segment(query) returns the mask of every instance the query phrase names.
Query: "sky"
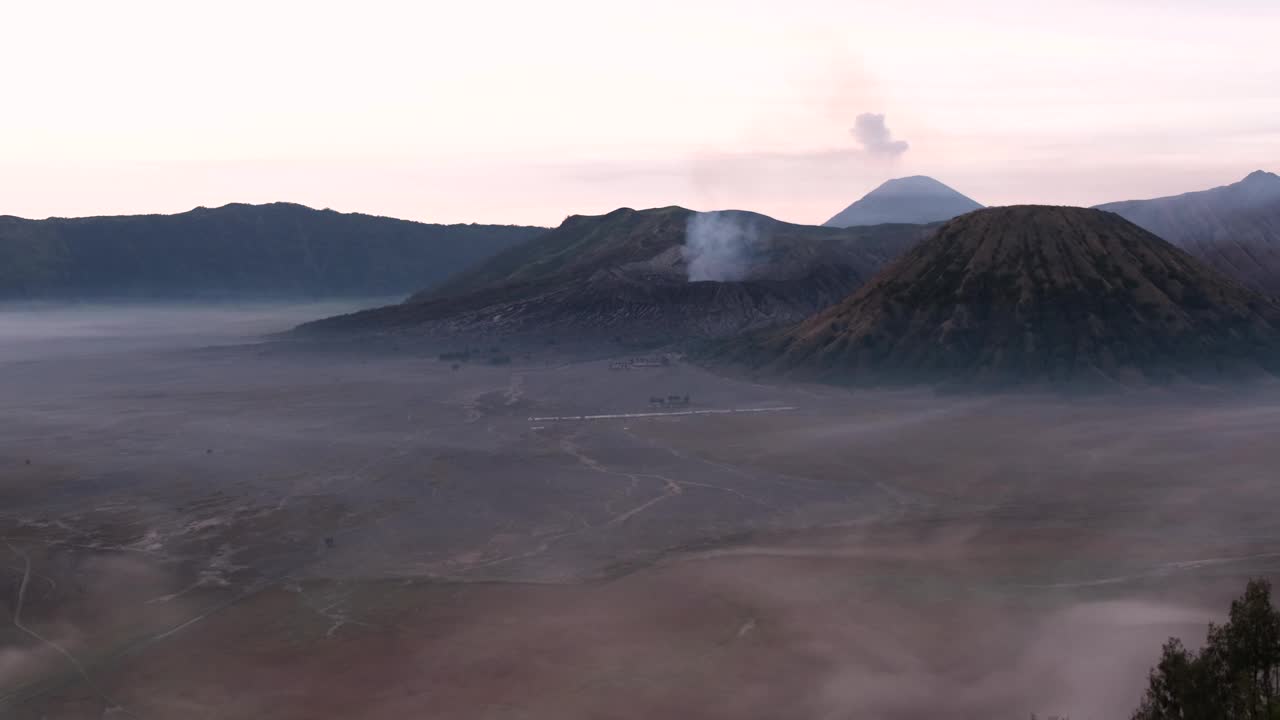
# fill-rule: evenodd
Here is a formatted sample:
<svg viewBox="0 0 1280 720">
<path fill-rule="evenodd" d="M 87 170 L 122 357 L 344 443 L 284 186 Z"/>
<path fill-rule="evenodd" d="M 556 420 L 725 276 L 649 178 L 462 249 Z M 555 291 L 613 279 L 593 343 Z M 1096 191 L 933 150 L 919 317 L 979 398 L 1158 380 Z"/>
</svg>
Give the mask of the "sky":
<svg viewBox="0 0 1280 720">
<path fill-rule="evenodd" d="M 1254 169 L 1280 170 L 1280 3 L 1273 0 L 1077 0 L 1070 2 L 911 0 L 648 0 L 642 3 L 559 0 L 532 2 L 355 1 L 79 2 L 5 2 L 0 63 L 0 213 L 29 217 L 172 212 L 233 202 L 285 201 L 434 222 L 484 222 L 555 225 L 568 215 L 677 204 L 701 210 L 746 208 L 794 222 L 820 223 L 888 178 L 919 174 L 931 175 L 984 204 L 1044 203 L 1081 205 L 1183 192 L 1234 182 Z"/>
</svg>

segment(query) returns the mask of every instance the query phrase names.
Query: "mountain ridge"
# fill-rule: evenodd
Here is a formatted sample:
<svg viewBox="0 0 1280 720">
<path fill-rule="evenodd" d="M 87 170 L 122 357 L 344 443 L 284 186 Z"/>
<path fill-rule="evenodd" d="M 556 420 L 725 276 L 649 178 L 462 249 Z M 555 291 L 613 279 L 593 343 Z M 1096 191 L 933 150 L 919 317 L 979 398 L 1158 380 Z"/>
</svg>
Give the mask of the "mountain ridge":
<svg viewBox="0 0 1280 720">
<path fill-rule="evenodd" d="M 198 207 L 182 213 L 31 219 L 0 215 L 0 299 L 126 299 L 231 297 L 325 297 L 406 293 L 437 283 L 449 275 L 510 246 L 535 237 L 546 229 L 516 226 L 438 225 L 365 214 L 313 209 L 296 203 L 281 202 L 265 204 L 230 203 L 216 208 Z"/>
<path fill-rule="evenodd" d="M 1116 213 L 1195 255 L 1217 269 L 1255 289 L 1276 296 L 1280 296 L 1280 176 L 1258 169 L 1238 182 L 1209 189 L 1156 198 L 1106 203 L 1095 208 Z"/>
</svg>

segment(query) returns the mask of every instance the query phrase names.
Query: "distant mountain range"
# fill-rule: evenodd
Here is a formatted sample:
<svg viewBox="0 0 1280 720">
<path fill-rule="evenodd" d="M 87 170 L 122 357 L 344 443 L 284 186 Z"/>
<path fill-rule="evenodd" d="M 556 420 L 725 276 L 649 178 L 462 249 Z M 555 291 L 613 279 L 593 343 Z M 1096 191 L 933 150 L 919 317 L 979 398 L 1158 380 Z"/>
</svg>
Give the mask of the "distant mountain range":
<svg viewBox="0 0 1280 720">
<path fill-rule="evenodd" d="M 968 211 L 946 223 L 827 227 L 797 226 L 747 212 L 695 213 L 684 209 L 620 210 L 601 216 L 575 216 L 534 240 L 513 247 L 398 305 L 318 321 L 301 327 L 300 334 L 405 333 L 438 339 L 507 338 L 695 347 L 707 360 L 820 379 L 873 383 L 1122 385 L 1183 379 L 1222 380 L 1280 371 L 1280 304 L 1112 212 L 1067 207 L 1021 206 Z M 1234 213 L 1268 212 L 1271 176 L 1255 174 L 1238 186 L 1211 191 L 1213 218 L 1235 223 Z M 1205 254 L 1215 243 L 1188 246 Z"/>
<path fill-rule="evenodd" d="M 842 302 L 789 329 L 761 333 L 732 341 L 719 350 L 719 357 L 778 372 L 858 382 L 1030 383 L 1129 383 L 1185 378 L 1218 379 L 1280 369 L 1280 310 L 1275 301 L 1235 283 L 1179 249 L 1112 213 L 1078 208 L 1023 206 L 981 210 L 951 221 Z"/>
<path fill-rule="evenodd" d="M 212 209 L 202 208 L 179 214 L 32 220 L 0 215 L 0 299 L 242 298 L 367 296 L 406 293 L 424 288 L 501 251 L 545 232 L 544 228 L 483 225 L 434 225 L 359 214 L 347 214 L 284 203 L 261 205 L 234 204 Z"/>
<path fill-rule="evenodd" d="M 821 227 L 794 225 L 743 210 L 701 213 L 675 207 L 570 217 L 556 229 L 506 226 L 432 225 L 289 205 L 233 205 L 172 215 L 33 220 L 0 216 L 0 298 L 127 298 L 326 297 L 413 292 L 403 303 L 309 323 L 295 331 L 301 337 L 412 335 L 451 344 L 487 339 L 613 346 L 701 346 L 711 360 L 745 364 L 760 370 L 855 382 L 1006 383 L 1131 383 L 1183 378 L 1219 379 L 1280 370 L 1280 301 L 1266 293 L 1280 293 L 1280 176 L 1259 171 L 1232 185 L 1174 197 L 1107 204 L 1098 209 L 1031 206 L 986 209 L 934 180 L 920 176 L 889 181 Z M 885 224 L 889 220 L 946 221 Z"/>
<path fill-rule="evenodd" d="M 830 227 L 866 226 L 888 223 L 908 223 L 919 224 L 945 221 L 960 215 L 979 209 L 983 206 L 940 182 L 924 175 L 888 180 L 823 224 Z"/>
<path fill-rule="evenodd" d="M 1210 265 L 1255 289 L 1280 296 L 1280 175 L 1257 170 L 1238 183 L 1203 191 L 1154 199 L 1110 203 L 1097 207 L 1122 216 L 1202 259 Z"/>
<path fill-rule="evenodd" d="M 661 344 L 696 338 L 720 337 L 759 326 L 795 322 L 842 298 L 894 258 L 929 234 L 930 226 L 898 225 L 844 229 L 794 225 L 749 212 L 696 213 L 680 207 L 638 211 L 624 208 L 602 216 L 574 216 L 541 237 L 505 251 L 433 289 L 416 294 L 404 303 L 304 325 L 299 331 L 308 334 L 400 330 L 443 337 L 476 335 L 564 340 L 602 339 L 637 345 Z"/>
</svg>

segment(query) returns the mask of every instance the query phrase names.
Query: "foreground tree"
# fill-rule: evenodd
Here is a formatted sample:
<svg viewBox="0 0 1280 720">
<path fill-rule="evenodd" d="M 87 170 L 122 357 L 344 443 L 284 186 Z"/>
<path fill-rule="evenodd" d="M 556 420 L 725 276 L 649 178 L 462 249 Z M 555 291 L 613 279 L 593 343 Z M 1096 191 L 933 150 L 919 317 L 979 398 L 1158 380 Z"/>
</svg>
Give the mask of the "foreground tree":
<svg viewBox="0 0 1280 720">
<path fill-rule="evenodd" d="M 1140 705 L 1133 715 L 1133 720 L 1280 720 L 1280 614 L 1271 602 L 1269 583 L 1263 579 L 1248 582 L 1245 593 L 1232 603 L 1228 622 L 1223 625 L 1210 625 L 1204 646 L 1197 652 L 1188 651 L 1179 639 L 1173 637 L 1163 646 L 1160 660 L 1150 673 L 1148 687 Z"/>
</svg>

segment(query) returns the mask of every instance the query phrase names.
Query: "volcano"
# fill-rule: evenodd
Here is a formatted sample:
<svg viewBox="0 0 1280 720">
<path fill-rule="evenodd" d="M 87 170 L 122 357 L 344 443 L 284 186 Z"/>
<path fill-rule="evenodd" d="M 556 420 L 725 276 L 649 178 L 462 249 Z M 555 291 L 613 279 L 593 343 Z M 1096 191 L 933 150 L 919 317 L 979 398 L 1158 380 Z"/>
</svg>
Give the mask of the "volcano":
<svg viewBox="0 0 1280 720">
<path fill-rule="evenodd" d="M 600 216 L 572 216 L 557 228 L 533 240 L 510 249 L 428 291 L 417 294 L 401 304 L 323 320 L 300 327 L 299 333 L 398 332 L 445 338 L 520 338 L 550 342 L 605 339 L 635 345 L 653 345 L 726 336 L 750 329 L 795 322 L 847 296 L 887 263 L 934 231 L 934 226 L 898 225 L 843 229 L 787 224 L 759 214 L 737 211 L 702 213 L 671 207 L 639 211 L 625 208 Z"/>
<path fill-rule="evenodd" d="M 951 221 L 842 302 L 783 332 L 759 333 L 724 346 L 722 353 L 760 368 L 858 382 L 992 383 L 1161 382 L 1177 378 L 1224 379 L 1277 370 L 1280 353 L 1280 310 L 1274 301 L 1233 281 L 1193 257 L 1115 214 L 1082 208 L 1021 206 L 980 210 Z"/>
<path fill-rule="evenodd" d="M 873 225 L 887 223 L 928 223 L 945 221 L 966 213 L 981 209 L 982 205 L 938 181 L 926 176 L 911 176 L 887 181 L 824 223 L 827 227 L 847 227 Z"/>
</svg>

